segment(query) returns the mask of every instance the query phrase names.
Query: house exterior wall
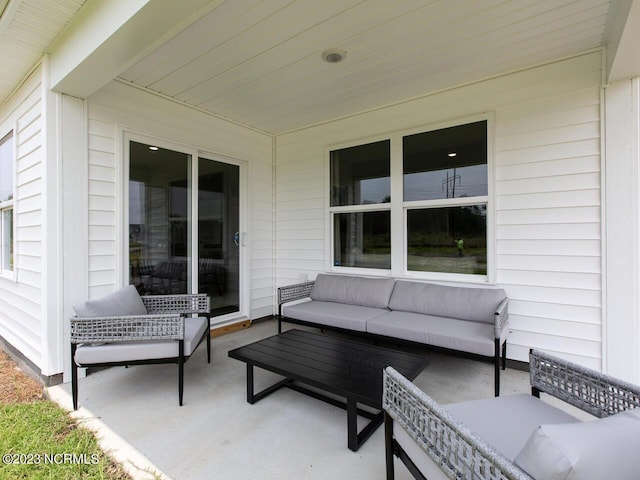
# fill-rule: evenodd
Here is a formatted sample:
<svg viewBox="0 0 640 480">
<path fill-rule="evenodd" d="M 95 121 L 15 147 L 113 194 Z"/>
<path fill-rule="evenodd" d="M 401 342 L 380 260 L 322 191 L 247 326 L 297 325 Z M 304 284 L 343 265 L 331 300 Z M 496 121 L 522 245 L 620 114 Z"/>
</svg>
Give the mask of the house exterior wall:
<svg viewBox="0 0 640 480">
<path fill-rule="evenodd" d="M 45 220 L 44 209 L 45 159 L 44 106 L 44 97 L 42 67 L 37 67 L 9 102 L 0 107 L 0 137 L 13 130 L 16 159 L 14 177 L 14 273 L 0 276 L 0 336 L 20 352 L 37 367 L 45 371 L 50 368 L 45 363 L 42 352 L 46 347 L 43 293 L 47 287 L 43 280 L 44 263 L 43 254 L 45 243 L 43 224 Z"/>
<path fill-rule="evenodd" d="M 123 133 L 131 132 L 245 162 L 247 166 L 247 186 L 248 216 L 246 226 L 247 235 L 244 240 L 250 269 L 247 281 L 249 296 L 249 318 L 257 318 L 271 314 L 273 309 L 273 141 L 271 136 L 207 114 L 131 87 L 119 82 L 112 82 L 87 100 L 88 126 L 88 297 L 96 297 L 112 291 L 124 281 L 123 263 L 125 230 L 123 204 L 127 190 L 123 182 L 124 168 Z"/>
<path fill-rule="evenodd" d="M 487 113 L 494 119 L 493 153 L 494 176 L 492 209 L 493 215 L 494 281 L 506 290 L 510 300 L 510 319 L 512 330 L 508 356 L 513 359 L 526 361 L 529 347 L 543 348 L 597 369 L 602 368 L 602 316 L 601 127 L 602 52 L 596 51 L 572 58 L 452 89 L 384 108 L 278 136 L 276 142 L 276 285 L 281 286 L 330 270 L 327 225 L 327 151 L 332 145 L 365 143 L 399 131 L 414 131 Z"/>
</svg>

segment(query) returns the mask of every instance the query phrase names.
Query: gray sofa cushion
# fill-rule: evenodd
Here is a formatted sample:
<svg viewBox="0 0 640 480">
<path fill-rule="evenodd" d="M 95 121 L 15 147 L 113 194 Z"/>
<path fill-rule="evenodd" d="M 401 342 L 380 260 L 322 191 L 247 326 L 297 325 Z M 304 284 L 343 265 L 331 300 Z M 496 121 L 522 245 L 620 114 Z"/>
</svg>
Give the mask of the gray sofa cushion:
<svg viewBox="0 0 640 480">
<path fill-rule="evenodd" d="M 313 300 L 307 302 L 285 306 L 283 312 L 285 317 L 311 322 L 328 326 L 342 328 L 356 331 L 365 332 L 368 321 L 389 312 L 387 309 L 383 309 L 359 306 L 340 303 L 326 302 Z"/>
<path fill-rule="evenodd" d="M 518 394 L 445 405 L 443 407 L 456 419 L 467 426 L 480 437 L 509 459 L 513 461 L 526 443 L 534 430 L 541 424 L 572 423 L 581 423 L 578 419 L 559 409 L 529 394 Z"/>
<path fill-rule="evenodd" d="M 80 345 L 77 349 L 74 357 L 78 365 L 83 365 L 140 360 L 171 358 L 179 357 L 178 341 L 173 340 L 161 341 L 122 342 L 116 343 L 107 343 L 99 345 Z M 185 318 L 184 351 L 185 356 L 190 356 L 197 346 L 199 340 L 209 327 L 208 319 L 204 317 L 192 318 Z"/>
<path fill-rule="evenodd" d="M 562 480 L 596 480 L 605 479 L 630 480 L 640 478 L 640 456 L 637 449 L 640 444 L 640 412 L 631 410 L 608 417 L 587 422 L 566 424 L 542 425 L 534 431 L 523 449 L 516 457 L 516 464 L 536 479 Z"/>
<path fill-rule="evenodd" d="M 401 311 L 393 311 L 369 320 L 366 326 L 366 331 L 370 333 L 413 341 L 435 346 L 487 356 L 495 355 L 494 332 L 494 326 L 482 323 Z"/>
<path fill-rule="evenodd" d="M 389 309 L 394 310 L 432 315 L 493 324 L 494 320 L 494 314 L 501 301 L 506 298 L 506 292 L 502 289 L 455 287 L 426 283 L 403 281 L 397 281 L 389 302 Z"/>
<path fill-rule="evenodd" d="M 83 317 L 124 316 L 129 315 L 147 315 L 147 310 L 140 297 L 136 289 L 133 285 L 128 285 L 120 290 L 96 299 L 86 301 L 80 304 L 73 305 L 74 310 L 78 316 Z"/>
<path fill-rule="evenodd" d="M 310 298 L 317 301 L 332 302 L 376 308 L 387 308 L 391 294 L 394 288 L 395 280 L 388 278 L 370 278 L 339 275 L 333 275 L 319 274 L 316 279 L 310 293 Z"/>
</svg>

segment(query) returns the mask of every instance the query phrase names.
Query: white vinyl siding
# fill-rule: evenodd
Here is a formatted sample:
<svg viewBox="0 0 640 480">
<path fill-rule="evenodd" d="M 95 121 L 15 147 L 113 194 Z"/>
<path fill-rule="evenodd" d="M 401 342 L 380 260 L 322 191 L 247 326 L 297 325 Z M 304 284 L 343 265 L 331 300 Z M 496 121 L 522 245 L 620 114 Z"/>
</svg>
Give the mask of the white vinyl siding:
<svg viewBox="0 0 640 480">
<path fill-rule="evenodd" d="M 38 367 L 43 367 L 43 291 L 46 287 L 43 283 L 43 174 L 44 166 L 43 147 L 42 80 L 41 69 L 37 68 L 22 87 L 4 107 L 0 115 L 0 125 L 13 129 L 16 155 L 13 209 L 14 220 L 14 270 L 12 275 L 0 277 L 0 335 Z"/>
<path fill-rule="evenodd" d="M 494 172 L 493 234 L 496 283 L 505 289 L 510 299 L 510 318 L 512 330 L 508 354 L 511 359 L 526 361 L 529 347 L 544 348 L 595 368 L 601 369 L 602 351 L 601 224 L 600 123 L 601 55 L 599 51 L 426 96 L 410 101 L 279 136 L 276 141 L 276 282 L 279 287 L 326 270 L 328 254 L 326 224 L 326 149 L 334 144 L 365 141 L 407 129 L 417 129 L 485 113 L 494 114 L 493 151 Z M 314 232 L 313 236 L 299 238 L 302 231 Z"/>
<path fill-rule="evenodd" d="M 89 182 L 88 186 L 89 204 L 88 231 L 89 297 L 96 297 L 111 291 L 125 278 L 123 245 L 125 233 L 121 232 L 125 214 L 121 197 L 127 192 L 123 183 L 123 138 L 117 138 L 124 132 L 132 132 L 178 144 L 201 151 L 208 158 L 216 159 L 215 154 L 241 161 L 247 162 L 248 181 L 246 186 L 248 206 L 248 224 L 242 233 L 250 270 L 246 284 L 249 288 L 250 319 L 272 314 L 273 307 L 273 141 L 271 136 L 155 96 L 114 81 L 88 99 L 89 151 Z"/>
</svg>

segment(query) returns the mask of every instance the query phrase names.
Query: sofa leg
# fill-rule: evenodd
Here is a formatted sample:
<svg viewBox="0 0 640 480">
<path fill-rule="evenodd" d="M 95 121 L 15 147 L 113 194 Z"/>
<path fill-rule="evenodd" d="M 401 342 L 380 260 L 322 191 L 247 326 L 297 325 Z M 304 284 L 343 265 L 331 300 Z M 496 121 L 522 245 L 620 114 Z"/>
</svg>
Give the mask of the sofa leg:
<svg viewBox="0 0 640 480">
<path fill-rule="evenodd" d="M 500 380 L 501 358 L 500 353 L 501 349 L 500 344 L 500 339 L 495 339 L 494 362 L 494 393 L 497 398 L 500 393 Z"/>
<path fill-rule="evenodd" d="M 506 339 L 502 346 L 502 370 L 506 370 L 507 350 L 507 342 Z"/>
</svg>

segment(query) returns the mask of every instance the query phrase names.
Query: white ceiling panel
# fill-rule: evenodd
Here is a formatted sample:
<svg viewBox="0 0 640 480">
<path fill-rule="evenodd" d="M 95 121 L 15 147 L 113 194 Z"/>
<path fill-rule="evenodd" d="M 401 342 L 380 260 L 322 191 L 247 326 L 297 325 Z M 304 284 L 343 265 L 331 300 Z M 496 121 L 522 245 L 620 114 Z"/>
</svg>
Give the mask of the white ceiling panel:
<svg viewBox="0 0 640 480">
<path fill-rule="evenodd" d="M 274 134 L 286 132 L 534 65 L 563 58 L 606 45 L 613 13 L 621 0 L 227 0 L 218 5 L 213 3 L 186 28 L 181 28 L 171 38 L 119 75 L 120 80 Z M 0 75 L 0 99 L 21 79 L 84 2 L 80 0 L 10 0 L 4 11 L 11 15 L 0 18 L 0 52 L 4 70 Z M 322 60 L 321 53 L 331 47 L 347 51 L 344 61 L 332 65 Z"/>
<path fill-rule="evenodd" d="M 395 0 L 328 0 L 320 1 L 253 0 L 244 2 L 226 2 L 121 75 L 121 79 L 203 109 L 272 133 L 280 133 L 388 104 L 602 46 L 611 2 L 607 0 L 521 0 L 515 1 L 493 0 Z M 342 63 L 330 64 L 323 61 L 321 52 L 334 46 L 348 52 Z"/>
</svg>

